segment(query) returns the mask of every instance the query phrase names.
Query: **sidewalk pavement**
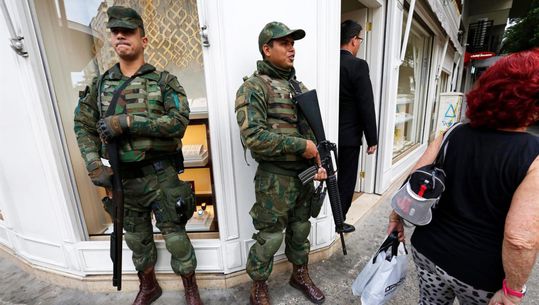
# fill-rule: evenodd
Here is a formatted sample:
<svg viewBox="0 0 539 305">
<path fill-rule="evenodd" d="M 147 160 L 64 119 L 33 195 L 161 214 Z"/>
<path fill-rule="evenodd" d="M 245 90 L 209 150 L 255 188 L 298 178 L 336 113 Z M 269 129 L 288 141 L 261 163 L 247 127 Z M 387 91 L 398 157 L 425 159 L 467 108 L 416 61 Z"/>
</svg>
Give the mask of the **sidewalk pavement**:
<svg viewBox="0 0 539 305">
<path fill-rule="evenodd" d="M 310 265 L 310 272 L 315 283 L 325 292 L 326 298 L 325 304 L 334 305 L 360 304 L 359 298 L 352 295 L 351 284 L 357 275 L 385 237 L 386 221 L 390 211 L 389 203 L 385 201 L 380 203 L 365 216 L 356 223 L 356 231 L 347 237 L 348 256 L 343 256 L 340 249 L 329 259 Z M 51 283 L 40 281 L 36 277 L 21 270 L 9 259 L 0 257 L 0 305 L 109 305 L 131 304 L 137 292 L 118 292 L 112 289 L 107 293 L 94 293 L 61 287 Z M 284 274 L 273 274 L 269 281 L 270 292 L 272 297 L 273 305 L 295 305 L 312 304 L 304 298 L 302 294 L 288 285 L 289 273 Z M 205 305 L 212 305 L 235 304 L 248 305 L 250 283 L 228 289 L 201 289 L 201 296 Z M 410 259 L 409 272 L 403 288 L 398 292 L 396 297 L 386 304 L 390 305 L 416 305 L 418 298 L 418 288 L 415 269 Z M 531 277 L 528 282 L 528 292 L 523 303 L 527 305 L 539 305 L 539 263 L 537 263 Z M 182 291 L 165 291 L 160 299 L 152 304 L 158 305 L 173 304 L 185 304 Z M 409 239 L 411 233 L 411 229 L 407 229 L 406 234 Z"/>
</svg>

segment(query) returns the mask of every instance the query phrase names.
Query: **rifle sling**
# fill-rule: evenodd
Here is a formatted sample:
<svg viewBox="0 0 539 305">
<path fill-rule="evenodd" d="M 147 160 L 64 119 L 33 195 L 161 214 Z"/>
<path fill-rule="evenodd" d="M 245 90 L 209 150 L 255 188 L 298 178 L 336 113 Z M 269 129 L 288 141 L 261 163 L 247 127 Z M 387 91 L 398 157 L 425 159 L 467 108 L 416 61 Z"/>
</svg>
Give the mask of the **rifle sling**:
<svg viewBox="0 0 539 305">
<path fill-rule="evenodd" d="M 298 95 L 302 93 L 301 89 L 299 85 L 299 82 L 295 79 L 290 79 L 289 82 L 290 85 L 293 90 L 294 96 Z"/>
<path fill-rule="evenodd" d="M 110 116 L 115 114 L 115 111 L 116 105 L 120 96 L 122 92 L 129 84 L 131 82 L 139 75 L 138 72 L 137 72 L 128 79 L 113 92 L 113 96 L 105 114 L 105 117 Z"/>
</svg>

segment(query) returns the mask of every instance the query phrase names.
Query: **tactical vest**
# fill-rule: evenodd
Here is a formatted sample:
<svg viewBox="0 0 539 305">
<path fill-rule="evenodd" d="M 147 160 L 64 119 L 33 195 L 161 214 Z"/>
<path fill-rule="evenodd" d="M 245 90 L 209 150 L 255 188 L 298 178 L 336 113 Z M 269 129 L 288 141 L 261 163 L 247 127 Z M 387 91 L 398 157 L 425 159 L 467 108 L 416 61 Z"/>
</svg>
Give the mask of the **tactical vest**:
<svg viewBox="0 0 539 305">
<path fill-rule="evenodd" d="M 308 139 L 315 141 L 312 131 L 303 117 L 304 116 L 298 115 L 298 110 L 292 95 L 290 86 L 288 80 L 272 78 L 266 75 L 255 72 L 254 77 L 259 80 L 262 84 L 267 97 L 267 118 L 266 123 L 269 130 L 278 134 Z M 279 161 L 300 161 L 304 163 L 305 159 L 298 155 L 286 154 L 283 159 L 279 157 Z M 301 90 L 306 91 L 305 87 L 301 84 Z M 253 157 L 258 160 L 256 153 L 253 153 Z M 259 159 L 265 159 L 263 156 Z"/>
<path fill-rule="evenodd" d="M 139 76 L 132 80 L 130 84 L 123 90 L 125 105 L 118 103 L 115 110 L 115 114 L 120 114 L 124 113 L 152 119 L 156 119 L 166 114 L 163 101 L 164 87 L 169 74 L 165 72 L 160 73 L 152 72 L 151 73 Z M 160 138 L 128 135 L 119 142 L 120 158 L 121 162 L 135 162 L 156 157 L 174 152 L 181 148 L 181 140 L 178 138 Z M 98 102 L 101 115 L 102 117 L 110 105 L 114 90 L 125 80 L 112 80 L 104 79 L 97 84 L 100 86 Z M 103 146 L 102 151 L 107 151 Z"/>
</svg>

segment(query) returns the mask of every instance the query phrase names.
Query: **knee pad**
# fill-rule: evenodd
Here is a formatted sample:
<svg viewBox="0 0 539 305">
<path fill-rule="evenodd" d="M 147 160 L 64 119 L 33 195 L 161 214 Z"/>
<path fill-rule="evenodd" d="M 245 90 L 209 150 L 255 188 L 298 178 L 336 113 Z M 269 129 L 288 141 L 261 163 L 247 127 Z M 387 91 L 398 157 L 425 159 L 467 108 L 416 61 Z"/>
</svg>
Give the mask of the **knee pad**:
<svg viewBox="0 0 539 305">
<path fill-rule="evenodd" d="M 153 235 L 146 232 L 125 232 L 124 238 L 129 248 L 136 254 L 142 254 L 150 251 L 154 247 L 153 242 Z"/>
<path fill-rule="evenodd" d="M 310 222 L 306 221 L 308 222 L 298 222 L 291 224 L 290 228 L 291 230 L 292 240 L 297 243 L 303 243 L 308 237 L 310 232 L 311 226 Z"/>
<path fill-rule="evenodd" d="M 172 257 L 180 258 L 191 255 L 192 247 L 190 240 L 185 232 L 173 232 L 162 236 L 164 237 L 167 250 L 171 253 Z"/>
<path fill-rule="evenodd" d="M 256 239 L 263 249 L 264 254 L 271 257 L 277 252 L 281 245 L 283 240 L 283 236 L 282 232 L 260 232 L 256 234 Z"/>
<path fill-rule="evenodd" d="M 134 266 L 137 271 L 144 271 L 149 266 L 154 266 L 157 260 L 157 250 L 154 243 L 153 239 L 153 235 L 149 235 L 144 233 L 140 233 L 126 232 L 125 236 L 125 240 L 129 248 L 132 250 L 133 254 L 132 258 Z"/>
</svg>

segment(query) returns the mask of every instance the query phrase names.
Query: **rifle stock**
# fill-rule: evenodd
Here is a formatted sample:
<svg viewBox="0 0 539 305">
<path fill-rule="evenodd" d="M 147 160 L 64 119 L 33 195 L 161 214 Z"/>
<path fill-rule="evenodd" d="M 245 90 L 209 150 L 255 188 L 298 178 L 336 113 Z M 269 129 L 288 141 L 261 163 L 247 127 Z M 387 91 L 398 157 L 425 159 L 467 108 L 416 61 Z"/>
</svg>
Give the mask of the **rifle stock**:
<svg viewBox="0 0 539 305">
<path fill-rule="evenodd" d="M 326 181 L 336 232 L 340 234 L 343 254 L 347 255 L 346 247 L 343 233 L 344 231 L 344 221 L 337 182 L 336 172 L 333 165 L 332 151 L 337 160 L 337 150 L 335 144 L 326 140 L 322 119 L 317 97 L 316 90 L 311 90 L 304 93 L 295 95 L 294 99 L 303 115 L 312 129 L 318 143 L 317 146 L 321 161 L 321 165 L 325 168 L 328 177 Z M 311 181 L 314 177 L 314 173 L 311 177 L 312 169 L 311 167 L 299 175 L 300 179 L 305 183 Z"/>
<path fill-rule="evenodd" d="M 112 192 L 112 199 L 113 203 L 112 208 L 113 230 L 110 241 L 110 256 L 113 263 L 113 286 L 118 288 L 116 289 L 121 291 L 122 277 L 122 247 L 123 229 L 124 207 L 124 197 L 121 178 L 119 169 L 120 165 L 117 141 L 108 144 L 109 161 L 113 171 L 112 182 L 113 187 Z"/>
</svg>

